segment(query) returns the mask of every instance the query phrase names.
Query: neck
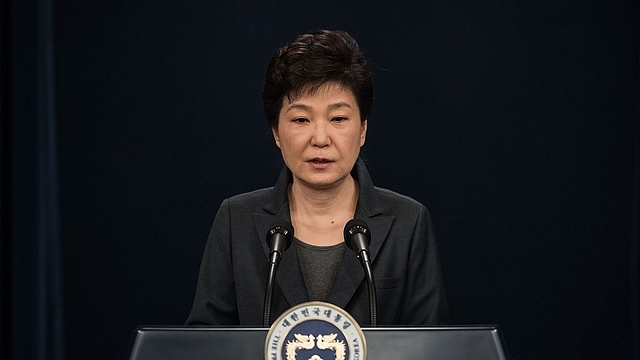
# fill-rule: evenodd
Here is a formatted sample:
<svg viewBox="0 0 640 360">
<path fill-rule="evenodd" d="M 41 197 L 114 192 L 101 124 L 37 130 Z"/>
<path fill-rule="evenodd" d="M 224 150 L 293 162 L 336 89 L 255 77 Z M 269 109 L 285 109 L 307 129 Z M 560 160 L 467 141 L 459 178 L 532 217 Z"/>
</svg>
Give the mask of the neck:
<svg viewBox="0 0 640 360">
<path fill-rule="evenodd" d="M 340 185 L 327 189 L 316 189 L 305 186 L 299 182 L 294 181 L 290 187 L 288 193 L 290 205 L 290 209 L 292 217 L 298 217 L 313 218 L 329 216 L 334 216 L 341 213 L 348 212 L 353 216 L 357 204 L 358 196 L 358 188 L 357 183 L 352 176 L 348 176 Z"/>
</svg>

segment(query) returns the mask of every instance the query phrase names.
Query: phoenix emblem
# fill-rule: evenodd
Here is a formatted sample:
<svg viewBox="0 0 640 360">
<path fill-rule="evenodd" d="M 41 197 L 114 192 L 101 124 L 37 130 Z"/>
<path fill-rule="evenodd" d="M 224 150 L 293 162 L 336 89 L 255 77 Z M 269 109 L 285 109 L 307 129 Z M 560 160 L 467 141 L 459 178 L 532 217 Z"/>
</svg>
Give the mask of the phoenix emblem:
<svg viewBox="0 0 640 360">
<path fill-rule="evenodd" d="M 333 333 L 332 334 L 324 335 L 321 334 L 316 337 L 311 334 L 307 335 L 298 334 L 294 334 L 295 340 L 286 342 L 286 352 L 287 360 L 296 360 L 297 351 L 301 349 L 310 350 L 316 347 L 321 350 L 332 350 L 335 355 L 334 360 L 345 360 L 346 352 L 346 346 L 342 340 L 336 340 L 337 334 Z M 314 355 L 308 360 L 323 360 L 320 356 Z"/>
</svg>

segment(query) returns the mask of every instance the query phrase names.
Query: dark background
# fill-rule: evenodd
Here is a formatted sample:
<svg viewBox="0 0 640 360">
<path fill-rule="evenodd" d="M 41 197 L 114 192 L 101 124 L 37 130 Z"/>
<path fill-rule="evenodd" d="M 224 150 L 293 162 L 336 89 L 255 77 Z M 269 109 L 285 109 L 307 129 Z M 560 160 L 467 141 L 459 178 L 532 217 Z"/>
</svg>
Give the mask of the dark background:
<svg viewBox="0 0 640 360">
<path fill-rule="evenodd" d="M 355 4 L 332 0 L 319 3 L 228 1 L 82 1 L 56 0 L 52 9 L 54 42 L 55 103 L 65 352 L 68 359 L 115 359 L 124 357 L 134 327 L 143 324 L 183 324 L 189 312 L 206 237 L 220 202 L 229 195 L 273 185 L 282 164 L 261 110 L 261 83 L 269 58 L 277 48 L 296 35 L 319 28 L 344 29 L 354 36 L 368 57 L 374 73 L 375 102 L 363 153 L 375 184 L 410 196 L 430 207 L 436 226 L 453 324 L 500 324 L 513 359 L 638 359 L 638 142 L 638 4 L 634 1 L 433 1 L 414 6 L 378 1 Z"/>
</svg>

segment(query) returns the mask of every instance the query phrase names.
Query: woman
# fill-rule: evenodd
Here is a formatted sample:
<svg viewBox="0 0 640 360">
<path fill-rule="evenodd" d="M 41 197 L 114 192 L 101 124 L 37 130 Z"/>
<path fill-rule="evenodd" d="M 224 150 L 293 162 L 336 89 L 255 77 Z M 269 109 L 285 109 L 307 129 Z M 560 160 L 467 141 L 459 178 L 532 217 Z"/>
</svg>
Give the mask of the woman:
<svg viewBox="0 0 640 360">
<path fill-rule="evenodd" d="M 391 191 L 374 187 L 364 164 L 359 158 L 360 147 L 364 145 L 373 98 L 371 73 L 357 44 L 347 33 L 340 31 L 319 31 L 299 36 L 281 48 L 271 60 L 265 78 L 263 96 L 265 112 L 276 143 L 281 152 L 285 165 L 274 187 L 232 197 L 223 202 L 214 221 L 201 266 L 194 304 L 186 324 L 239 325 L 261 325 L 265 287 L 268 273 L 267 258 L 269 250 L 264 239 L 271 224 L 278 220 L 289 220 L 295 229 L 294 245 L 285 253 L 279 267 L 272 302 L 272 320 L 292 306 L 309 300 L 319 300 L 336 304 L 347 311 L 363 326 L 369 325 L 369 303 L 363 270 L 354 253 L 346 250 L 343 240 L 343 229 L 349 219 L 358 218 L 368 223 L 372 236 L 370 250 L 377 291 L 378 325 L 421 325 L 440 324 L 448 321 L 448 309 L 442 282 L 437 247 L 428 210 L 419 202 Z"/>
</svg>

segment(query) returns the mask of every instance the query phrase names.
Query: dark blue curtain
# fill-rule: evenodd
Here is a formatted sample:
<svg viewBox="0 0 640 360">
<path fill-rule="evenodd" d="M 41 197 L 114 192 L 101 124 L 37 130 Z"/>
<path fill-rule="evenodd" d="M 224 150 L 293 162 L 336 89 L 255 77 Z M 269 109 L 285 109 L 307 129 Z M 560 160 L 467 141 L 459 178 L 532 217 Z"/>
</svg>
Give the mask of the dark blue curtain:
<svg viewBox="0 0 640 360">
<path fill-rule="evenodd" d="M 64 338 L 60 240 L 59 235 L 59 214 L 53 48 L 53 4 L 51 0 L 2 2 L 2 154 L 2 212 L 1 237 L 2 303 L 0 359 L 48 359 L 55 360 L 64 358 Z"/>
<path fill-rule="evenodd" d="M 632 230 L 630 260 L 630 276 L 631 282 L 630 286 L 631 296 L 631 310 L 632 352 L 634 359 L 640 359 L 640 96 L 636 100 L 636 109 L 635 113 L 636 119 L 636 127 L 634 153 L 634 162 L 632 224 Z M 640 44 L 636 44 L 636 56 L 638 63 L 638 69 L 640 69 Z M 640 89 L 640 84 L 638 81 L 640 74 L 636 73 L 636 87 Z"/>
</svg>

